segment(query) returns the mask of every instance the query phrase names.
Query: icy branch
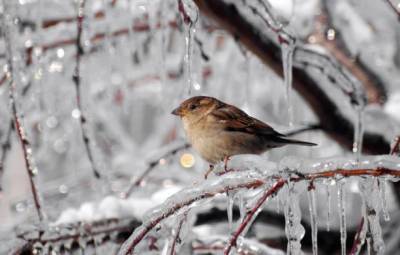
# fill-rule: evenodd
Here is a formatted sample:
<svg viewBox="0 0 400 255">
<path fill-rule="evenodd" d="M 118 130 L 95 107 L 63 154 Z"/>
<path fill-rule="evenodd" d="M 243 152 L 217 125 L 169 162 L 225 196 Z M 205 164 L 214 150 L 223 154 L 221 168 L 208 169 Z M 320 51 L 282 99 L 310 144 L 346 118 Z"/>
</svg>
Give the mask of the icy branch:
<svg viewBox="0 0 400 255">
<path fill-rule="evenodd" d="M 315 181 L 320 179 L 339 178 L 346 178 L 354 176 L 389 176 L 393 178 L 400 178 L 400 169 L 387 168 L 397 164 L 393 162 L 378 161 L 373 164 L 378 167 L 366 167 L 370 164 L 366 164 L 364 168 L 362 164 L 348 169 L 344 168 L 338 168 L 320 172 L 308 172 L 311 170 L 303 168 L 306 173 L 295 172 L 286 178 L 279 175 L 255 175 L 250 171 L 243 171 L 229 173 L 218 177 L 217 180 L 208 180 L 192 188 L 187 188 L 174 195 L 161 205 L 153 210 L 152 214 L 147 217 L 143 222 L 142 226 L 135 231 L 123 245 L 119 251 L 119 255 L 128 254 L 132 254 L 135 248 L 144 238 L 147 234 L 164 220 L 177 214 L 183 209 L 189 207 L 194 203 L 198 204 L 205 199 L 211 198 L 218 194 L 243 189 L 252 189 L 260 187 L 271 180 L 275 180 L 271 188 L 266 189 L 261 197 L 247 214 L 237 230 L 234 233 L 225 250 L 225 255 L 235 245 L 238 237 L 252 220 L 255 213 L 264 203 L 268 197 L 278 192 L 287 182 L 294 183 L 301 181 Z M 275 170 L 272 172 L 280 172 Z"/>
<path fill-rule="evenodd" d="M 285 179 L 281 179 L 276 182 L 273 185 L 270 189 L 266 189 L 264 193 L 253 208 L 248 212 L 239 227 L 232 236 L 224 250 L 224 255 L 229 255 L 232 248 L 232 246 L 236 246 L 236 243 L 238 238 L 252 220 L 253 217 L 259 209 L 265 202 L 267 198 L 278 192 L 283 186 L 286 182 L 286 180 Z"/>
<path fill-rule="evenodd" d="M 79 112 L 79 117 L 82 135 L 82 139 L 84 143 L 84 145 L 93 173 L 96 178 L 100 178 L 100 173 L 97 168 L 95 164 L 93 153 L 90 144 L 89 134 L 88 133 L 87 120 L 83 112 L 82 104 L 81 89 L 81 58 L 84 52 L 81 40 L 83 27 L 84 16 L 85 0 L 78 0 L 77 31 L 76 42 L 75 42 L 77 54 L 76 57 L 76 63 L 75 70 L 73 75 L 73 79 L 75 86 L 76 92 L 76 96 L 77 108 Z"/>
<path fill-rule="evenodd" d="M 36 178 L 38 171 L 37 167 L 34 164 L 33 154 L 30 142 L 26 134 L 26 130 L 22 122 L 22 117 L 23 115 L 17 107 L 16 83 L 17 81 L 16 76 L 18 72 L 15 68 L 14 56 L 15 52 L 13 48 L 13 41 L 14 31 L 11 27 L 13 23 L 11 20 L 13 19 L 11 7 L 3 1 L 3 5 L 5 10 L 2 16 L 3 22 L 5 25 L 3 32 L 6 44 L 7 59 L 8 69 L 7 73 L 9 84 L 9 99 L 11 107 L 11 112 L 15 128 L 17 134 L 22 148 L 25 166 L 29 178 L 29 182 L 37 214 L 40 221 L 44 220 L 45 216 L 44 212 L 42 210 L 42 205 L 40 199 Z M 11 123 L 10 128 L 11 130 Z"/>
<path fill-rule="evenodd" d="M 147 167 L 140 175 L 136 180 L 132 182 L 127 190 L 122 196 L 123 197 L 129 197 L 135 188 L 139 186 L 146 177 L 160 164 L 160 160 L 167 157 L 174 155 L 178 152 L 185 149 L 190 147 L 190 145 L 186 143 L 177 143 L 179 144 L 174 144 L 166 146 L 166 148 L 161 149 L 162 153 L 156 158 L 147 163 Z"/>
</svg>

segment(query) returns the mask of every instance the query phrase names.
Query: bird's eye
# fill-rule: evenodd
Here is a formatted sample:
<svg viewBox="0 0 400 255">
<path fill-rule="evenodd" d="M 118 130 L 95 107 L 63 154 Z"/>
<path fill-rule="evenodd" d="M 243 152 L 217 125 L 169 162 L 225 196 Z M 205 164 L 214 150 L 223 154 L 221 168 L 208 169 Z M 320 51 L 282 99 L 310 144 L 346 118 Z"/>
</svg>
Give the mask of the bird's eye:
<svg viewBox="0 0 400 255">
<path fill-rule="evenodd" d="M 190 110 L 193 110 L 197 108 L 197 105 L 193 104 L 192 103 L 189 107 Z"/>
</svg>

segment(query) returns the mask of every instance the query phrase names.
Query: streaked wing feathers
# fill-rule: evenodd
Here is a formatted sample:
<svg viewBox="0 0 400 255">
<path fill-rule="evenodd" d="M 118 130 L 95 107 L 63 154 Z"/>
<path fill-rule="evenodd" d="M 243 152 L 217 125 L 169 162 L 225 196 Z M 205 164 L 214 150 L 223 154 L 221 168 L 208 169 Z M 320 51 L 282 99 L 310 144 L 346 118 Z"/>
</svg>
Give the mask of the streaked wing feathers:
<svg viewBox="0 0 400 255">
<path fill-rule="evenodd" d="M 211 114 L 215 117 L 226 126 L 225 130 L 232 131 L 243 132 L 253 134 L 271 135 L 280 136 L 285 136 L 276 131 L 271 127 L 265 123 L 257 119 L 250 116 L 238 108 L 234 106 L 230 105 L 224 105 L 219 108 L 214 110 Z"/>
</svg>

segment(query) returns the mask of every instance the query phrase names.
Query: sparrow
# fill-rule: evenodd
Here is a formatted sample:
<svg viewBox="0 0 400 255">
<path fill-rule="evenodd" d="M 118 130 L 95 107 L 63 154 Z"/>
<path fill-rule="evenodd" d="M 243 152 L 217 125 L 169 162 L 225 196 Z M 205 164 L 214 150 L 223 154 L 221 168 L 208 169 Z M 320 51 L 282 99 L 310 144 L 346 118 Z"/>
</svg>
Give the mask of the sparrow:
<svg viewBox="0 0 400 255">
<path fill-rule="evenodd" d="M 210 172 L 213 165 L 223 160 L 225 164 L 225 171 L 229 157 L 240 154 L 260 154 L 270 149 L 279 147 L 290 144 L 294 145 L 313 146 L 318 145 L 314 143 L 290 139 L 287 138 L 282 134 L 276 131 L 269 125 L 247 114 L 240 109 L 234 106 L 223 102 L 215 98 L 206 96 L 195 96 L 184 101 L 171 113 L 181 118 L 186 135 L 193 147 L 206 161 L 210 163 Z"/>
</svg>

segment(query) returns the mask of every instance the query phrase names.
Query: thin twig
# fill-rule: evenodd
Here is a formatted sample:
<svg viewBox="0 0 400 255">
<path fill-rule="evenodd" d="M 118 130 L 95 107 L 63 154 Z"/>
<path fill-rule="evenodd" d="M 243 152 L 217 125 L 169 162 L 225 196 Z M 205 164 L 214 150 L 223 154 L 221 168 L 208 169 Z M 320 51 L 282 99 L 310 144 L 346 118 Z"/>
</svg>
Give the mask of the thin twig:
<svg viewBox="0 0 400 255">
<path fill-rule="evenodd" d="M 357 231 L 355 235 L 353 244 L 350 252 L 349 255 L 355 255 L 359 253 L 360 249 L 361 249 L 364 242 L 364 240 L 361 240 L 361 233 L 364 227 L 364 217 L 362 217 L 358 227 Z"/>
<path fill-rule="evenodd" d="M 14 23 L 10 20 L 14 17 L 3 15 L 3 24 L 10 24 L 5 27 L 3 31 L 3 35 L 5 39 L 8 68 L 9 68 L 7 74 L 9 82 L 9 99 L 11 107 L 11 113 L 17 134 L 22 148 L 24 158 L 25 166 L 27 172 L 36 211 L 38 215 L 39 220 L 42 221 L 45 217 L 43 212 L 38 190 L 35 181 L 35 177 L 37 174 L 38 170 L 35 165 L 34 167 L 32 151 L 30 143 L 26 135 L 25 127 L 24 127 L 21 119 L 22 113 L 18 111 L 16 103 L 16 80 L 14 76 L 16 72 L 14 71 L 13 50 L 12 44 L 14 44 L 11 37 L 12 33 L 9 26 L 12 26 Z M 8 4 L 3 1 L 4 7 L 6 9 L 8 8 Z M 8 10 L 4 12 L 7 13 Z"/>
<path fill-rule="evenodd" d="M 160 160 L 167 157 L 175 155 L 178 152 L 182 150 L 186 149 L 190 147 L 190 144 L 186 143 L 182 145 L 164 153 L 164 154 L 157 158 L 149 162 L 148 161 L 147 167 L 137 179 L 133 182 L 131 184 L 127 190 L 122 196 L 122 197 L 126 198 L 130 196 L 136 187 L 138 187 L 143 181 L 155 168 L 157 166 L 160 164 Z"/>
<path fill-rule="evenodd" d="M 78 5 L 77 28 L 77 35 L 75 43 L 77 52 L 76 59 L 76 65 L 73 76 L 73 80 L 75 85 L 76 93 L 76 97 L 77 107 L 79 111 L 80 115 L 79 117 L 81 129 L 82 137 L 87 155 L 92 168 L 93 173 L 96 178 L 100 178 L 101 176 L 95 165 L 92 149 L 91 150 L 89 135 L 88 136 L 87 120 L 83 112 L 82 104 L 81 99 L 81 58 L 84 53 L 82 44 L 81 40 L 83 27 L 84 16 L 85 0 L 79 0 Z"/>
<path fill-rule="evenodd" d="M 231 250 L 232 246 L 236 246 L 236 243 L 238 238 L 242 232 L 246 229 L 247 225 L 251 222 L 253 217 L 261 206 L 262 206 L 267 199 L 267 198 L 276 193 L 281 189 L 286 182 L 287 181 L 283 178 L 274 183 L 274 184 L 270 189 L 266 189 L 264 193 L 259 199 L 255 205 L 246 215 L 242 222 L 238 228 L 232 236 L 224 250 L 224 255 L 229 255 Z"/>
<path fill-rule="evenodd" d="M 397 136 L 395 139 L 394 144 L 391 149 L 390 154 L 391 155 L 396 155 L 400 154 L 400 136 Z"/>
<path fill-rule="evenodd" d="M 182 218 L 179 223 L 178 228 L 177 227 L 176 233 L 173 239 L 173 242 L 172 242 L 170 255 L 176 255 L 176 249 L 175 251 L 176 243 L 179 242 L 180 244 L 180 235 L 181 229 L 184 223 L 187 219 L 187 217 L 188 211 L 185 211 L 182 217 Z"/>
<path fill-rule="evenodd" d="M 400 9 L 390 0 L 384 0 L 391 8 L 395 13 L 398 17 L 399 22 L 400 20 Z"/>
<path fill-rule="evenodd" d="M 5 139 L 1 146 L 0 163 L 0 191 L 2 191 L 2 177 L 4 173 L 4 163 L 8 152 L 11 146 L 11 136 L 13 129 L 13 120 L 11 120 L 8 128 L 6 132 Z"/>
</svg>

